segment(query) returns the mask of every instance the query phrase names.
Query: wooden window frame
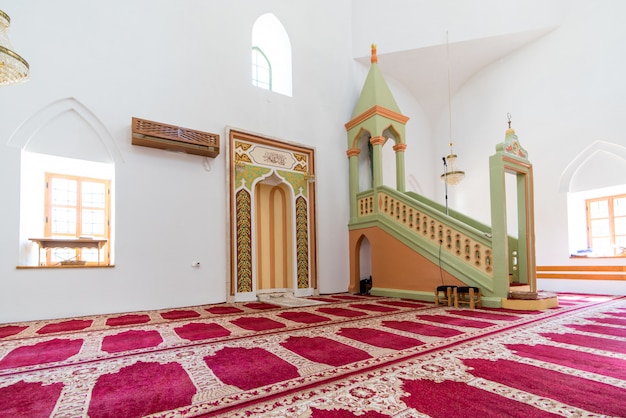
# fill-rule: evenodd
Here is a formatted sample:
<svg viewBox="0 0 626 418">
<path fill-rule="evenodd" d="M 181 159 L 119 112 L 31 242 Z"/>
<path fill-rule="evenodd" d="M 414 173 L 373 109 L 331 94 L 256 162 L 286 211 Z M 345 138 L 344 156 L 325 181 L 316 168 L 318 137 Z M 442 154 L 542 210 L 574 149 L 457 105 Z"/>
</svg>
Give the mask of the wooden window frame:
<svg viewBox="0 0 626 418">
<path fill-rule="evenodd" d="M 616 236 L 615 227 L 614 200 L 624 198 L 626 198 L 626 194 L 622 194 L 618 195 L 615 195 L 595 198 L 585 199 L 587 224 L 587 236 L 588 248 L 594 249 L 592 243 L 594 238 L 600 237 L 593 234 L 592 220 L 603 219 L 608 219 L 609 223 L 609 234 L 608 236 L 613 254 L 602 256 L 605 257 L 626 257 L 626 253 L 618 251 L 616 247 Z M 601 218 L 592 218 L 591 214 L 590 205 L 595 202 L 599 202 L 600 201 L 607 201 L 608 209 L 608 216 Z M 617 218 L 626 218 L 626 215 L 622 215 Z M 618 235 L 621 237 L 625 235 Z"/>
<path fill-rule="evenodd" d="M 45 195 L 44 231 L 45 237 L 75 238 L 83 237 L 82 224 L 82 210 L 88 208 L 83 204 L 82 193 L 82 185 L 86 182 L 103 184 L 105 188 L 104 209 L 104 234 L 88 234 L 94 238 L 103 238 L 107 239 L 107 243 L 102 247 L 100 258 L 100 264 L 96 261 L 87 261 L 83 266 L 110 266 L 111 232 L 111 179 L 106 179 L 80 176 L 46 172 L 44 189 Z M 72 180 L 77 182 L 76 199 L 76 206 L 71 206 L 76 208 L 76 230 L 75 234 L 61 234 L 52 232 L 52 211 L 53 207 L 52 200 L 52 191 L 50 185 L 53 179 L 57 179 Z M 83 249 L 79 248 L 74 248 L 76 260 L 82 260 Z M 52 265 L 51 255 L 53 251 L 46 251 L 46 266 Z"/>
</svg>

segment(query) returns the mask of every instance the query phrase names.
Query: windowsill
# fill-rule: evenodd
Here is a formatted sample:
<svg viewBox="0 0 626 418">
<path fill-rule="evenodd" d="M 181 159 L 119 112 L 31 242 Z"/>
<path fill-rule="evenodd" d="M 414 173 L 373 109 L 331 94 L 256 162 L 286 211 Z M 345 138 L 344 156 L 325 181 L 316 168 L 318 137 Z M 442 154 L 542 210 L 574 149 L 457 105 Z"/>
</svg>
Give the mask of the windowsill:
<svg viewBox="0 0 626 418">
<path fill-rule="evenodd" d="M 569 259 L 611 259 L 618 258 L 616 259 L 622 258 L 626 258 L 626 254 L 620 254 L 622 255 L 608 256 L 603 256 L 583 255 L 570 255 Z"/>
<path fill-rule="evenodd" d="M 52 265 L 50 266 L 16 266 L 16 269 L 77 269 L 75 268 L 84 269 L 112 268 L 116 265 Z"/>
</svg>

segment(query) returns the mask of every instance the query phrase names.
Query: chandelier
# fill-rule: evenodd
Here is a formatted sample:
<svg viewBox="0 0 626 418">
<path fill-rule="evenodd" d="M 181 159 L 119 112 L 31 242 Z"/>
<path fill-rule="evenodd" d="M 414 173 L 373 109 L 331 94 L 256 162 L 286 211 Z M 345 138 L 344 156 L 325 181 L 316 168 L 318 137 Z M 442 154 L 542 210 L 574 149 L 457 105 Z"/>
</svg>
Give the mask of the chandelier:
<svg viewBox="0 0 626 418">
<path fill-rule="evenodd" d="M 448 31 L 446 33 L 447 70 L 448 93 L 449 127 L 449 133 L 450 139 L 449 143 L 450 149 L 450 154 L 446 157 L 443 158 L 444 168 L 444 173 L 440 176 L 442 181 L 447 185 L 456 185 L 462 181 L 465 176 L 464 172 L 456 169 L 456 163 L 457 155 L 452 150 L 452 128 L 451 103 L 450 70 L 450 59 L 449 46 Z M 447 192 L 446 194 L 446 201 L 447 199 Z"/>
<path fill-rule="evenodd" d="M 458 185 L 464 178 L 466 174 L 462 171 L 456 169 L 456 163 L 457 155 L 453 153 L 452 147 L 452 143 L 450 143 L 450 154 L 446 157 L 443 158 L 444 164 L 444 173 L 440 176 L 442 181 L 443 181 L 448 185 Z"/>
<path fill-rule="evenodd" d="M 12 50 L 12 47 L 8 37 L 8 29 L 10 25 L 10 17 L 0 10 L 0 86 L 4 86 L 21 82 L 27 80 L 30 72 L 29 65 L 26 60 Z"/>
</svg>

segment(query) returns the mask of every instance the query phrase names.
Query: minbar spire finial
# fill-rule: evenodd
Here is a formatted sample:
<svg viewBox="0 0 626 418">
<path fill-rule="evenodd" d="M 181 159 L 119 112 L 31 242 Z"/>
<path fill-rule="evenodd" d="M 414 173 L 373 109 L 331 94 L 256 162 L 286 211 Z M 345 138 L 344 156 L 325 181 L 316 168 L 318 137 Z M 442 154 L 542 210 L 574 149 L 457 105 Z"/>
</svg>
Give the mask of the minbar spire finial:
<svg viewBox="0 0 626 418">
<path fill-rule="evenodd" d="M 511 118 L 512 118 L 510 113 L 507 113 L 508 124 L 508 128 L 506 132 L 507 134 L 511 133 L 515 133 L 514 129 L 511 128 L 511 122 L 512 124 Z"/>
<path fill-rule="evenodd" d="M 377 63 L 378 61 L 377 55 L 376 46 L 377 45 L 373 44 L 371 46 L 371 63 Z"/>
</svg>

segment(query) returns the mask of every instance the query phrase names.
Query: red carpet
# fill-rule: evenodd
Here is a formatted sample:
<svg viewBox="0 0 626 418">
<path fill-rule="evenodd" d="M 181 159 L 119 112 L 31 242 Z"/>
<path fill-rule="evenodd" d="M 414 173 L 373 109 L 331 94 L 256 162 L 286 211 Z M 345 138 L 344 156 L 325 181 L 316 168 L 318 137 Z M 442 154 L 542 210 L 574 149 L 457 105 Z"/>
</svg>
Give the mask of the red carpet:
<svg viewBox="0 0 626 418">
<path fill-rule="evenodd" d="M 591 318 L 591 320 L 600 323 L 604 324 L 617 325 L 622 327 L 626 327 L 626 319 L 606 318 Z"/>
<path fill-rule="evenodd" d="M 561 415 L 543 411 L 526 404 L 462 383 L 448 380 L 440 382 L 425 380 L 407 380 L 403 382 L 402 389 L 411 395 L 401 398 L 406 404 L 433 418 L 449 418 L 453 417 L 474 418 L 485 418 L 489 417 L 498 418 L 513 416 L 528 418 L 551 417 L 557 417 Z M 511 415 L 513 410 L 516 415 Z"/>
<path fill-rule="evenodd" d="M 567 294 L 561 307 L 544 311 L 513 311 L 501 309 L 457 309 L 403 300 L 362 295 L 325 295 L 328 304 L 288 309 L 262 302 L 216 305 L 50 321 L 7 324 L 0 327 L 0 417 L 229 417 L 368 417 L 372 418 L 461 417 L 580 417 L 601 416 L 626 417 L 626 337 L 622 323 L 626 309 L 626 298 L 617 298 Z"/>
<path fill-rule="evenodd" d="M 474 320 L 470 320 L 441 315 L 418 315 L 419 319 L 432 322 L 436 322 L 444 324 L 452 325 L 460 327 L 483 328 L 487 328 L 492 326 L 495 324 L 491 322 L 480 321 Z"/>
<path fill-rule="evenodd" d="M 324 307 L 316 309 L 321 313 L 344 317 L 357 317 L 367 315 L 366 313 L 359 311 L 351 309 L 341 308 L 329 308 Z"/>
<path fill-rule="evenodd" d="M 383 321 L 382 325 L 389 328 L 410 332 L 415 334 L 419 334 L 428 336 L 445 338 L 463 334 L 464 332 L 448 328 L 440 327 L 413 321 Z"/>
<path fill-rule="evenodd" d="M 249 318 L 244 317 L 231 321 L 234 324 L 240 327 L 248 330 L 259 331 L 283 328 L 286 326 L 285 324 L 268 318 L 263 317 L 259 317 Z"/>
<path fill-rule="evenodd" d="M 0 370 L 9 369 L 55 362 L 66 360 L 75 355 L 79 352 L 83 344 L 83 339 L 55 339 L 45 341 L 31 345 L 20 346 L 7 354 L 0 362 Z"/>
<path fill-rule="evenodd" d="M 516 315 L 496 314 L 488 312 L 473 310 L 451 310 L 446 313 L 468 317 L 477 318 L 496 321 L 515 321 L 520 319 L 520 316 Z"/>
<path fill-rule="evenodd" d="M 493 361 L 481 359 L 465 359 L 464 364 L 472 368 L 469 372 L 475 376 L 538 395 L 542 397 L 555 400 L 588 411 L 611 416 L 622 416 L 626 411 L 626 404 L 616 401 L 616 399 L 626 400 L 626 389 L 619 388 L 592 380 L 509 360 L 499 360 Z M 579 393 L 571 388 L 584 388 L 584 397 Z"/>
<path fill-rule="evenodd" d="M 583 325 L 573 324 L 567 326 L 581 332 L 600 334 L 609 335 L 620 337 L 626 337 L 626 328 L 608 326 L 596 325 Z"/>
<path fill-rule="evenodd" d="M 18 334 L 28 328 L 27 326 L 19 326 L 10 325 L 6 326 L 0 326 L 0 339 L 4 338 Z"/>
<path fill-rule="evenodd" d="M 200 317 L 200 315 L 197 311 L 191 310 L 174 310 L 170 311 L 161 313 L 161 315 L 164 319 L 171 320 L 175 320 Z"/>
<path fill-rule="evenodd" d="M 248 308 L 260 310 L 275 309 L 279 308 L 278 307 L 277 305 L 273 305 L 269 303 L 261 302 L 253 302 L 249 303 L 246 303 L 244 306 Z"/>
<path fill-rule="evenodd" d="M 261 348 L 226 348 L 220 350 L 211 356 L 205 357 L 205 362 L 209 367 L 224 384 L 232 385 L 244 390 L 248 390 L 295 378 L 299 376 L 297 368 L 279 357 Z"/>
<path fill-rule="evenodd" d="M 0 401 L 2 404 L 2 410 L 0 410 L 0 418 L 33 417 L 50 417 L 63 388 L 63 383 L 56 383 L 48 385 L 39 382 L 35 383 L 27 383 L 22 380 L 17 383 L 10 386 L 0 388 Z"/>
<path fill-rule="evenodd" d="M 424 343 L 416 339 L 415 339 L 394 334 L 393 333 L 379 330 L 356 328 L 343 328 L 338 331 L 338 335 L 378 347 L 399 350 L 407 349 L 413 347 L 424 344 Z"/>
<path fill-rule="evenodd" d="M 626 381 L 626 358 L 613 358 L 581 351 L 541 344 L 533 346 L 520 344 L 510 344 L 505 346 L 514 353 L 523 357 L 535 359 L 540 361 L 562 365 L 568 367 L 615 378 Z"/>
<path fill-rule="evenodd" d="M 103 340 L 101 349 L 106 352 L 113 353 L 158 346 L 163 340 L 160 334 L 156 330 L 148 331 L 141 331 L 132 330 L 105 337 Z"/>
<path fill-rule="evenodd" d="M 362 300 L 362 297 L 358 296 L 346 295 L 337 295 L 333 298 L 340 300 L 351 300 L 353 301 L 358 300 Z"/>
<path fill-rule="evenodd" d="M 420 308 L 426 306 L 425 304 L 413 302 L 409 302 L 401 300 L 383 300 L 379 302 L 384 305 L 409 308 Z"/>
<path fill-rule="evenodd" d="M 349 306 L 352 308 L 370 311 L 379 312 L 393 312 L 398 310 L 399 309 L 387 306 L 383 306 L 379 304 L 350 304 Z"/>
<path fill-rule="evenodd" d="M 124 315 L 107 319 L 106 325 L 111 326 L 120 326 L 140 324 L 150 322 L 150 316 L 148 315 L 127 314 L 129 315 Z"/>
<path fill-rule="evenodd" d="M 325 337 L 297 337 L 291 336 L 285 342 L 281 343 L 282 346 L 314 362 L 327 364 L 334 366 L 339 366 L 367 359 L 371 357 L 367 352 L 333 340 Z"/>
<path fill-rule="evenodd" d="M 241 313 L 244 311 L 240 309 L 232 306 L 212 306 L 214 307 L 207 308 L 206 311 L 213 314 L 226 314 Z"/>
<path fill-rule="evenodd" d="M 626 341 L 613 340 L 599 337 L 575 334 L 567 333 L 569 334 L 564 334 L 542 333 L 541 335 L 553 341 L 558 343 L 574 345 L 619 353 L 626 354 Z"/>
<path fill-rule="evenodd" d="M 49 324 L 44 326 L 36 332 L 39 334 L 49 334 L 54 333 L 74 331 L 78 331 L 83 330 L 91 326 L 92 322 L 91 320 L 69 320 L 61 322 Z"/>
<path fill-rule="evenodd" d="M 179 337 L 191 341 L 195 341 L 208 339 L 222 337 L 226 337 L 230 335 L 230 331 L 223 327 L 214 323 L 188 323 L 180 327 L 175 328 L 174 330 Z"/>
<path fill-rule="evenodd" d="M 313 313 L 297 311 L 288 311 L 290 312 L 285 312 L 278 314 L 283 318 L 293 321 L 303 323 L 310 324 L 322 322 L 331 321 L 331 319 L 325 316 L 318 315 Z"/>
<path fill-rule="evenodd" d="M 95 418 L 142 417 L 146 415 L 187 405 L 191 402 L 196 390 L 186 371 L 178 363 L 170 363 L 166 364 L 138 362 L 132 365 L 124 367 L 115 373 L 100 376 L 94 386 L 88 411 L 89 417 Z"/>
</svg>

